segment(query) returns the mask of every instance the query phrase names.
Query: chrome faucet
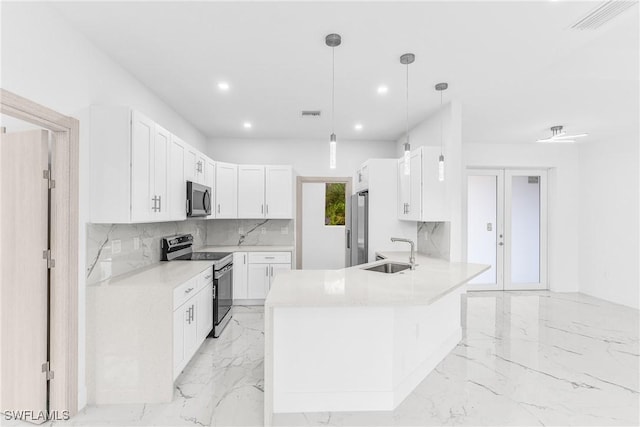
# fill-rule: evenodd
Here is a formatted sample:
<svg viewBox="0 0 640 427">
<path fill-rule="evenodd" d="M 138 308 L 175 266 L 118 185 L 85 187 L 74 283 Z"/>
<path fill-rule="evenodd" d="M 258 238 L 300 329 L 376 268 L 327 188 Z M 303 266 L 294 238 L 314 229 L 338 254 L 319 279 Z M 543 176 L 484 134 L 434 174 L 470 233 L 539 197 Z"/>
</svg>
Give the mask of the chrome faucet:
<svg viewBox="0 0 640 427">
<path fill-rule="evenodd" d="M 391 237 L 391 241 L 394 242 L 404 242 L 409 243 L 411 247 L 410 258 L 409 260 L 410 264 L 410 270 L 414 270 L 416 266 L 415 261 L 415 244 L 412 240 L 403 238 Z"/>
</svg>

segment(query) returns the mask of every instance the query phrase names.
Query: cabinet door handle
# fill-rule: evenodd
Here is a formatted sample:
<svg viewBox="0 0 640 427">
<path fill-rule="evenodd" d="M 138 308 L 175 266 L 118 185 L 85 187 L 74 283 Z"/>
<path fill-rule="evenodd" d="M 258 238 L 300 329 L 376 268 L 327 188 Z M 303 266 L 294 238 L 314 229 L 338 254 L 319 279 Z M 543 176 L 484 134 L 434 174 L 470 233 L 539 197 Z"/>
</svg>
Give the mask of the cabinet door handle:
<svg viewBox="0 0 640 427">
<path fill-rule="evenodd" d="M 273 277 L 273 266 L 270 266 L 270 276 Z"/>
<path fill-rule="evenodd" d="M 158 196 L 158 211 L 161 212 L 162 212 L 161 201 L 161 196 Z"/>
<path fill-rule="evenodd" d="M 190 324 L 190 309 L 191 308 L 187 309 L 185 313 L 186 317 L 185 321 L 189 324 Z"/>
<path fill-rule="evenodd" d="M 407 214 L 411 213 L 410 212 L 410 205 L 411 204 L 407 203 Z"/>
<path fill-rule="evenodd" d="M 217 213 L 220 213 L 220 204 L 218 204 L 217 207 Z"/>
<path fill-rule="evenodd" d="M 247 254 L 243 255 L 243 264 L 246 264 L 246 255 Z"/>
<path fill-rule="evenodd" d="M 204 277 L 206 281 L 207 280 L 210 279 L 212 277 L 211 273 L 210 275 L 207 275 Z"/>
<path fill-rule="evenodd" d="M 194 321 L 195 321 L 195 307 L 193 304 L 191 307 L 191 320 Z"/>
<path fill-rule="evenodd" d="M 192 288 L 194 287 L 190 288 L 186 290 L 185 289 L 185 294 L 187 294 L 191 292 L 194 288 Z"/>
<path fill-rule="evenodd" d="M 264 213 L 264 205 L 261 205 L 261 213 Z"/>
<path fill-rule="evenodd" d="M 269 204 L 266 204 L 266 212 L 267 216 L 269 212 L 268 205 Z"/>
<path fill-rule="evenodd" d="M 268 277 L 269 275 L 269 266 L 266 266 L 265 269 L 265 276 Z"/>
</svg>

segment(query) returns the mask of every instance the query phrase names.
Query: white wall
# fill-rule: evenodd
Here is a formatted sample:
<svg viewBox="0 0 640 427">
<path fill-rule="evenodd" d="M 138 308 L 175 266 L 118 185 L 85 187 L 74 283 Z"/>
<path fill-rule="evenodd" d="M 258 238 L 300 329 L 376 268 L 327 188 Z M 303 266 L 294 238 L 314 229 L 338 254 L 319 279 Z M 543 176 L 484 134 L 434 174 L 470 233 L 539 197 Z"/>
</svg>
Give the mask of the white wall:
<svg viewBox="0 0 640 427">
<path fill-rule="evenodd" d="M 329 140 L 297 140 L 283 139 L 279 140 L 214 138 L 210 140 L 208 156 L 216 160 L 245 164 L 257 163 L 262 164 L 293 164 L 294 174 L 302 176 L 340 176 L 351 177 L 359 166 L 365 161 L 371 158 L 397 158 L 393 142 L 383 141 L 353 141 L 340 140 L 338 135 L 337 152 L 337 169 L 329 169 Z"/>
<path fill-rule="evenodd" d="M 639 293 L 640 281 L 639 222 L 639 164 L 638 131 L 619 136 L 612 135 L 611 139 L 606 141 L 590 141 L 586 139 L 579 149 L 580 169 L 580 184 L 579 201 L 580 215 L 579 226 L 581 231 L 579 251 L 580 257 L 580 291 L 593 296 L 636 308 L 640 308 Z"/>
<path fill-rule="evenodd" d="M 550 290 L 576 293 L 579 289 L 579 246 L 580 231 L 578 220 L 580 214 L 579 203 L 579 179 L 578 148 L 573 145 L 507 144 L 487 144 L 463 143 L 463 168 L 486 167 L 505 168 L 505 167 L 549 169 L 548 182 L 548 274 Z M 466 194 L 466 178 L 463 182 L 463 194 Z M 466 135 L 464 140 L 472 140 L 472 136 Z M 466 211 L 466 199 L 463 203 L 463 211 Z"/>
<path fill-rule="evenodd" d="M 302 226 L 302 268 L 307 269 L 339 269 L 345 267 L 345 226 L 325 226 L 325 205 L 326 183 L 303 183 L 302 188 L 302 204 L 304 220 Z"/>
<path fill-rule="evenodd" d="M 3 88 L 67 115 L 79 117 L 83 109 L 92 104 L 126 105 L 140 110 L 189 143 L 205 152 L 207 142 L 204 136 L 141 83 L 93 45 L 77 31 L 69 28 L 63 18 L 49 6 L 41 3 L 21 2 L 3 2 L 1 9 L 1 54 L 0 81 Z M 79 282 L 79 408 L 86 404 L 85 370 L 85 277 L 86 243 L 85 223 L 88 219 L 88 202 L 89 156 L 85 122 L 80 120 L 80 185 Z"/>
</svg>

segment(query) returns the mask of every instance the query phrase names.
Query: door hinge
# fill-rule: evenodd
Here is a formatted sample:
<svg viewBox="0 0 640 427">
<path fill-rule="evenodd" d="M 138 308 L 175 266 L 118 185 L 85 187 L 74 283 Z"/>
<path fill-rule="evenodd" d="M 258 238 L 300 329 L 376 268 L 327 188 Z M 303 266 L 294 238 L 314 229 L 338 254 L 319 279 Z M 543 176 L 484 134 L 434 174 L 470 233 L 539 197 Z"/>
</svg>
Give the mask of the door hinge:
<svg viewBox="0 0 640 427">
<path fill-rule="evenodd" d="M 48 182 L 48 188 L 50 189 L 55 188 L 55 180 L 52 179 L 50 170 L 43 170 L 43 179 L 46 179 Z"/>
<path fill-rule="evenodd" d="M 42 372 L 45 373 L 46 373 L 46 380 L 50 380 L 54 378 L 54 371 L 51 371 L 50 368 L 50 362 L 48 361 L 42 364 Z"/>
<path fill-rule="evenodd" d="M 55 267 L 55 261 L 56 260 L 52 259 L 51 250 L 49 249 L 43 251 L 43 260 L 44 258 L 47 262 L 47 268 L 49 268 L 50 269 Z"/>
</svg>

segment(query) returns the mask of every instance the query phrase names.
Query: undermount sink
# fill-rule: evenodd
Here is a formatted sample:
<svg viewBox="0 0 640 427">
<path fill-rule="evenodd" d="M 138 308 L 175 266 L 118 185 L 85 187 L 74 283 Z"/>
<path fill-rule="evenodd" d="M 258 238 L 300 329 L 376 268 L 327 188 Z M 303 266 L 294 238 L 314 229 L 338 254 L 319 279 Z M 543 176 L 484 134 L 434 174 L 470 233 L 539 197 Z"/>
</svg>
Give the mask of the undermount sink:
<svg viewBox="0 0 640 427">
<path fill-rule="evenodd" d="M 389 274 L 397 273 L 405 270 L 410 269 L 410 264 L 389 262 L 387 262 L 382 264 L 370 267 L 363 269 L 365 270 L 384 273 Z"/>
</svg>

